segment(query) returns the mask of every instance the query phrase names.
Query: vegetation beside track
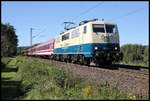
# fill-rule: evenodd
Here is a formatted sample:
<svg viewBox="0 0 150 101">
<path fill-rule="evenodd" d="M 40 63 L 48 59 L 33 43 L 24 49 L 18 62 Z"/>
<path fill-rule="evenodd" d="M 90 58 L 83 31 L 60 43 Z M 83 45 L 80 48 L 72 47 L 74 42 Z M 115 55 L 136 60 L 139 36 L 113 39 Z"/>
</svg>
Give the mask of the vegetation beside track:
<svg viewBox="0 0 150 101">
<path fill-rule="evenodd" d="M 73 76 L 72 73 L 64 71 L 64 70 L 56 68 L 54 65 L 50 65 L 43 63 L 45 62 L 40 62 L 27 57 L 18 56 L 13 58 L 8 59 L 4 60 L 8 62 L 6 62 L 1 61 L 5 64 L 5 68 L 2 72 L 2 92 L 1 90 L 2 95 L 2 99 L 14 99 L 25 100 L 29 99 L 33 100 L 37 100 L 58 99 L 68 100 L 75 99 L 77 100 L 82 99 L 92 99 L 90 100 L 99 99 L 127 99 L 141 99 L 135 94 L 127 94 L 122 91 L 118 91 L 118 90 L 110 86 L 107 82 L 102 85 L 90 84 L 86 84 L 79 78 Z M 9 88 L 11 82 L 9 81 L 15 81 L 15 88 L 13 88 L 13 90 Z M 8 68 L 14 69 L 10 71 L 5 71 L 9 69 Z M 6 84 L 8 88 L 6 90 L 5 88 Z M 14 71 L 17 67 L 19 69 L 15 71 Z M 14 93 L 14 96 L 10 95 Z M 8 60 L 9 60 L 9 64 L 8 61 Z"/>
<path fill-rule="evenodd" d="M 136 66 L 140 66 L 149 68 L 149 63 L 144 63 L 140 61 L 138 63 L 137 61 L 133 62 L 127 62 L 127 63 L 123 61 L 119 61 L 121 62 L 116 62 L 113 64 L 118 64 L 127 65 Z"/>
<path fill-rule="evenodd" d="M 17 59 L 8 57 L 4 57 L 2 58 L 1 59 L 1 99 L 4 100 L 10 100 L 15 99 L 21 95 L 22 94 L 23 94 L 21 90 L 20 89 L 21 81 L 17 79 L 17 70 L 18 70 L 16 66 L 16 60 Z"/>
<path fill-rule="evenodd" d="M 126 44 L 120 47 L 122 48 L 120 49 L 123 54 L 123 60 L 119 63 L 122 64 L 129 65 L 144 66 L 149 67 L 149 46 L 146 46 L 138 44 Z"/>
</svg>

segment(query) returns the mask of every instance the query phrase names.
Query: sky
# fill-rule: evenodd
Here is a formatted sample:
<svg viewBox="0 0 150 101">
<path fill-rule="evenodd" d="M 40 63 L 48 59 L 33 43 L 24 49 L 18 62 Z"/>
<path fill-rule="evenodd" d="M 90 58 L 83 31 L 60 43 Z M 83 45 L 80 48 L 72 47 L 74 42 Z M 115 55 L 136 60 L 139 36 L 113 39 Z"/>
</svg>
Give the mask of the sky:
<svg viewBox="0 0 150 101">
<path fill-rule="evenodd" d="M 86 20 L 97 18 L 100 20 L 104 19 L 104 21 L 108 21 L 116 23 L 118 27 L 119 33 L 120 42 L 120 46 L 122 46 L 126 44 L 134 44 L 149 45 L 149 2 L 147 1 L 120 1 L 122 2 L 116 1 L 94 1 L 96 2 L 88 1 L 56 1 L 58 2 L 50 1 L 31 1 L 33 2 L 27 1 L 2 1 L 1 4 L 1 21 L 3 24 L 8 23 L 11 25 L 13 25 L 16 30 L 16 34 L 18 37 L 19 43 L 18 41 L 18 46 L 30 46 L 30 28 L 33 28 L 32 33 L 33 37 L 32 44 L 36 44 L 38 43 L 45 42 L 57 36 L 62 32 L 64 31 L 64 26 L 63 22 L 71 21 L 75 23 L 76 25 L 74 26 L 77 26 L 81 21 Z"/>
</svg>

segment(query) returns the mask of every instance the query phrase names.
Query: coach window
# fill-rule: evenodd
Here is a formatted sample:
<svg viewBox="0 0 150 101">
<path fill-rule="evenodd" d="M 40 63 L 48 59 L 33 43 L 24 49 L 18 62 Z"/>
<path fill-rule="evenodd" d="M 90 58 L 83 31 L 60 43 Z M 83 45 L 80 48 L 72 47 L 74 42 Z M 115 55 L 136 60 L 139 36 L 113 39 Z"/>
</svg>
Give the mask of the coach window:
<svg viewBox="0 0 150 101">
<path fill-rule="evenodd" d="M 47 46 L 47 49 L 49 49 L 49 43 Z"/>
<path fill-rule="evenodd" d="M 87 28 L 88 27 L 84 26 L 84 30 L 83 33 L 86 34 Z"/>
<path fill-rule="evenodd" d="M 46 47 L 46 49 L 49 49 L 49 44 L 47 44 Z"/>
<path fill-rule="evenodd" d="M 49 48 L 52 49 L 52 45 L 54 44 L 50 43 Z"/>
</svg>

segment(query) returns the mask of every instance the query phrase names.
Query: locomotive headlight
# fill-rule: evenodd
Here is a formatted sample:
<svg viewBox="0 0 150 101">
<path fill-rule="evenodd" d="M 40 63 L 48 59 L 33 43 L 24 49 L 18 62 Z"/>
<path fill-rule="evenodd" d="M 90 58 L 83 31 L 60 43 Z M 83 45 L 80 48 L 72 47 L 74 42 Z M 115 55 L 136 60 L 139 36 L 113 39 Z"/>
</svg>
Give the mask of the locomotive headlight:
<svg viewBox="0 0 150 101">
<path fill-rule="evenodd" d="M 96 50 L 98 50 L 98 47 L 96 46 L 93 48 Z"/>
<path fill-rule="evenodd" d="M 115 47 L 115 51 L 116 50 L 119 48 Z"/>
</svg>

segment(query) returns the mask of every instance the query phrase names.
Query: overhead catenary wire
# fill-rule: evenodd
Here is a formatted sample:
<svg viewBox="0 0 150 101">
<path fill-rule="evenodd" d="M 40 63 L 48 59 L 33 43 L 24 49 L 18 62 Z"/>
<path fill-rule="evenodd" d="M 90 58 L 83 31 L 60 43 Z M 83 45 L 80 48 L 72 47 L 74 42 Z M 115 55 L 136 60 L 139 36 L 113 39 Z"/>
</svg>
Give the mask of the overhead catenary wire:
<svg viewBox="0 0 150 101">
<path fill-rule="evenodd" d="M 77 16 L 72 19 L 68 20 L 71 22 L 72 22 L 78 18 L 79 18 L 85 14 L 89 12 L 99 6 L 103 4 L 104 2 L 103 0 L 102 2 L 95 5 L 85 11 L 81 13 Z M 138 12 L 144 9 L 144 7 L 142 8 L 137 9 L 133 11 L 132 11 L 120 16 L 110 19 L 109 21 L 116 20 L 117 18 L 117 20 L 126 16 L 128 16 Z M 62 25 L 62 24 L 61 23 L 61 25 Z"/>
<path fill-rule="evenodd" d="M 43 30 L 39 33 L 32 37 L 33 38 L 37 37 L 38 36 L 45 31 L 45 29 Z"/>
<path fill-rule="evenodd" d="M 137 9 L 133 11 L 132 11 L 120 16 L 110 19 L 109 21 L 112 21 L 120 19 L 126 16 L 128 16 L 138 12 L 146 8 L 144 7 L 142 8 Z"/>
<path fill-rule="evenodd" d="M 81 13 L 77 16 L 70 20 L 71 21 L 72 21 L 78 18 L 92 10 L 97 7 L 103 4 L 104 2 L 103 0 L 102 2 L 97 4 L 98 5 L 95 5 L 92 7 Z M 110 19 L 110 21 L 122 18 L 126 16 L 131 15 L 140 11 L 146 8 L 144 7 L 142 8 L 137 9 L 133 11 L 132 11 L 120 16 Z"/>
<path fill-rule="evenodd" d="M 71 22 L 72 22 L 76 19 L 82 16 L 90 11 L 103 4 L 104 2 L 103 0 L 102 2 L 95 5 L 85 11 L 81 13 L 77 16 L 70 20 L 68 21 Z M 63 22 L 61 25 L 64 24 Z M 74 24 L 75 26 L 75 23 Z"/>
<path fill-rule="evenodd" d="M 103 0 L 102 2 L 97 4 L 92 7 L 81 13 L 77 16 L 70 20 L 71 21 L 73 21 L 78 18 L 82 16 L 90 11 L 103 4 L 104 2 Z"/>
</svg>

